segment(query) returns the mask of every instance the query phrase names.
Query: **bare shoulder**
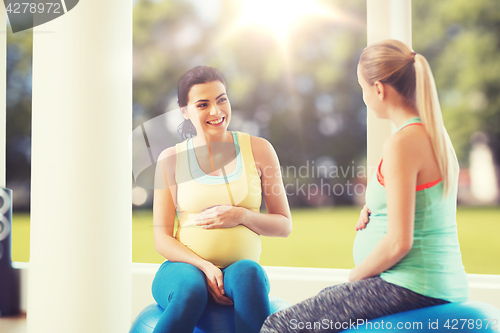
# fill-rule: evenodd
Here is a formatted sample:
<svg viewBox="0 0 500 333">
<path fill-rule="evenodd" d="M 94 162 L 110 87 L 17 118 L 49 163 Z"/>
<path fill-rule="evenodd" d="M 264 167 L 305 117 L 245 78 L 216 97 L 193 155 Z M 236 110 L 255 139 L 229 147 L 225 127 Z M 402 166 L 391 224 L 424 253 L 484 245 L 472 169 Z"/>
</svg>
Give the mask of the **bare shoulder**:
<svg viewBox="0 0 500 333">
<path fill-rule="evenodd" d="M 163 150 L 160 154 L 158 158 L 158 161 L 163 160 L 169 160 L 174 159 L 175 162 L 176 154 L 176 148 L 177 147 L 173 146 Z"/>
<path fill-rule="evenodd" d="M 385 158 L 396 159 L 406 164 L 419 167 L 428 155 L 429 151 L 432 153 L 432 147 L 429 136 L 423 126 L 409 126 L 395 133 L 388 138 L 385 143 L 383 149 L 384 161 Z"/>
<path fill-rule="evenodd" d="M 279 168 L 279 162 L 278 157 L 274 148 L 269 141 L 263 138 L 250 135 L 250 139 L 253 157 L 256 164 L 259 175 L 260 177 L 264 174 L 276 174 L 273 172 L 263 172 L 269 168 Z"/>
<path fill-rule="evenodd" d="M 423 126 L 409 126 L 403 130 L 402 130 L 391 135 L 386 141 L 384 145 L 384 155 L 387 153 L 396 152 L 406 154 L 414 154 L 419 152 L 426 148 L 430 144 L 430 140 L 428 134 Z"/>
<path fill-rule="evenodd" d="M 261 161 L 262 159 L 266 159 L 271 158 L 276 155 L 274 148 L 269 141 L 264 138 L 249 135 L 250 137 L 251 146 L 254 157 L 255 160 Z"/>
<path fill-rule="evenodd" d="M 268 140 L 264 138 L 251 135 L 249 135 L 251 144 L 253 149 L 268 149 L 270 148 L 274 150 L 271 144 Z"/>
<path fill-rule="evenodd" d="M 158 159 L 165 158 L 176 154 L 176 148 L 177 147 L 173 146 L 165 149 L 161 152 Z"/>
<path fill-rule="evenodd" d="M 176 161 L 176 148 L 177 147 L 174 146 L 167 148 L 161 152 L 159 156 L 158 155 L 157 163 L 160 164 L 164 165 L 165 168 L 167 173 L 171 173 L 172 175 L 175 171 Z"/>
</svg>

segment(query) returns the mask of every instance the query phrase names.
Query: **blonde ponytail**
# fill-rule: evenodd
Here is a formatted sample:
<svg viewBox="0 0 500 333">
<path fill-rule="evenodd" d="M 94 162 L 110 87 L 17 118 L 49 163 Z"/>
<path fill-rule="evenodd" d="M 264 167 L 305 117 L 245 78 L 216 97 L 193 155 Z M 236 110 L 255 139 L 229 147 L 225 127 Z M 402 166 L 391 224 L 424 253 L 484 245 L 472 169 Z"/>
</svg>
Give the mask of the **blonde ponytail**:
<svg viewBox="0 0 500 333">
<path fill-rule="evenodd" d="M 401 41 L 389 39 L 373 43 L 366 47 L 361 55 L 359 64 L 360 72 L 369 84 L 373 85 L 377 81 L 391 85 L 404 99 L 407 105 L 417 109 L 431 141 L 441 174 L 444 187 L 444 196 L 447 196 L 455 185 L 458 174 L 458 162 L 450 139 L 444 127 L 440 105 L 435 84 L 429 64 L 423 56 L 412 51 L 410 47 Z"/>
<path fill-rule="evenodd" d="M 423 123 L 430 138 L 433 149 L 438 163 L 442 178 L 444 189 L 444 195 L 447 196 L 451 190 L 458 171 L 458 164 L 455 153 L 447 132 L 444 126 L 441 110 L 434 79 L 429 65 L 426 58 L 419 54 L 415 54 L 415 61 L 416 83 L 416 105 Z"/>
</svg>

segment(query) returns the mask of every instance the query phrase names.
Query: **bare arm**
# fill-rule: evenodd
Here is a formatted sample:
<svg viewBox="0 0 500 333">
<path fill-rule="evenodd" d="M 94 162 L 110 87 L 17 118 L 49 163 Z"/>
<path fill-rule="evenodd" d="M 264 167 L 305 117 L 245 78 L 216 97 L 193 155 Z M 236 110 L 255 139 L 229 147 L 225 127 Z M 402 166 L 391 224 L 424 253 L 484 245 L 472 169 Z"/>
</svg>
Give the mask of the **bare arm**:
<svg viewBox="0 0 500 333">
<path fill-rule="evenodd" d="M 260 213 L 247 210 L 244 219 L 241 223 L 258 234 L 266 236 L 271 236 L 286 237 L 291 233 L 292 223 L 291 215 L 282 179 L 281 171 L 278 157 L 272 145 L 266 139 L 255 137 L 251 137 L 252 148 L 256 165 L 260 172 L 263 195 L 266 207 L 267 214 Z"/>
<path fill-rule="evenodd" d="M 384 149 L 383 172 L 387 197 L 387 208 L 388 226 L 386 234 L 366 258 L 350 272 L 349 281 L 355 281 L 360 280 L 377 275 L 390 268 L 402 259 L 412 249 L 413 241 L 416 187 L 421 158 L 412 147 L 416 141 L 408 136 L 397 136 L 389 139 Z"/>
</svg>

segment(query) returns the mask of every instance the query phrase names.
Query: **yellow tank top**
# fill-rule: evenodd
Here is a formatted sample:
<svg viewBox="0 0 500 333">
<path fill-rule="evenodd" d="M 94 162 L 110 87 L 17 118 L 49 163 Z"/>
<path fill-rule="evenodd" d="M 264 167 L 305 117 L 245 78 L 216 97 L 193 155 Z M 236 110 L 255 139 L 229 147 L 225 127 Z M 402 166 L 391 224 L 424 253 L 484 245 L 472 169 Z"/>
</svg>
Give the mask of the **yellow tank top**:
<svg viewBox="0 0 500 333">
<path fill-rule="evenodd" d="M 211 262 L 219 268 L 224 268 L 241 259 L 250 259 L 258 262 L 261 251 L 261 243 L 260 236 L 241 224 L 232 228 L 204 229 L 196 224 L 194 220 L 197 215 L 208 208 L 219 205 L 232 205 L 259 212 L 261 203 L 261 183 L 253 157 L 249 134 L 232 131 L 237 159 L 237 168 L 225 178 L 221 176 L 211 176 L 204 173 L 199 166 L 190 139 L 176 145 L 176 153 L 177 159 L 175 177 L 177 184 L 177 211 L 179 223 L 175 238 L 202 258 Z"/>
</svg>

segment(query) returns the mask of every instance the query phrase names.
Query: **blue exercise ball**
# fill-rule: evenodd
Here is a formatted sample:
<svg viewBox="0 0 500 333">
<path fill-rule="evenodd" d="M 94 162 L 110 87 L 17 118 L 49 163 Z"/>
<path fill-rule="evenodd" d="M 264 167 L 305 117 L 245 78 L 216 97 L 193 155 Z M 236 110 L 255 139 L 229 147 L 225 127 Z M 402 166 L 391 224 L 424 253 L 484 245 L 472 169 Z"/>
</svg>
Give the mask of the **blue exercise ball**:
<svg viewBox="0 0 500 333">
<path fill-rule="evenodd" d="M 234 306 L 226 306 L 220 305 L 210 300 L 207 305 L 202 315 L 199 320 L 193 333 L 235 333 L 234 310 Z M 151 333 L 156 325 L 164 310 L 158 304 L 154 303 L 146 307 L 137 317 L 130 328 L 129 333 Z M 269 296 L 271 311 L 273 313 L 291 306 L 287 302 L 277 297 Z"/>
<path fill-rule="evenodd" d="M 343 333 L 354 332 L 359 333 L 388 331 L 392 332 L 419 333 L 428 333 L 462 331 L 494 332 L 498 333 L 500 328 L 500 309 L 497 308 L 490 304 L 478 301 L 468 301 L 466 302 L 457 302 L 434 306 L 403 312 L 374 319 L 342 331 Z"/>
</svg>

